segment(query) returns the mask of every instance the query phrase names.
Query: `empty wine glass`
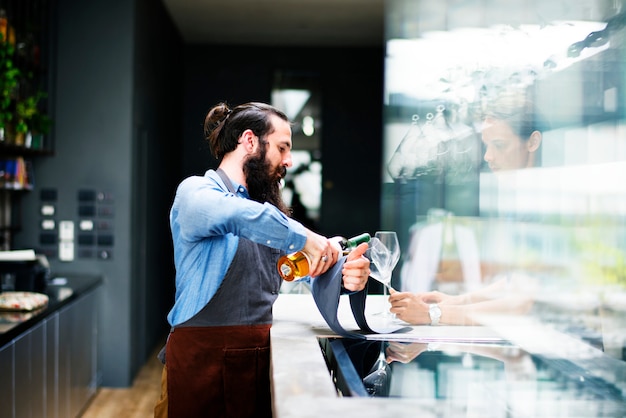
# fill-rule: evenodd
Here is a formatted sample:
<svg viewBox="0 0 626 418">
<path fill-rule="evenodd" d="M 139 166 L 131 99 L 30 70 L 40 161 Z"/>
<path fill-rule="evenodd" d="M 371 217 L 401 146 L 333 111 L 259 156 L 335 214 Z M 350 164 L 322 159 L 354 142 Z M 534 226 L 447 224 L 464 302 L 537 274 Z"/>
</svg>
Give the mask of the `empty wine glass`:
<svg viewBox="0 0 626 418">
<path fill-rule="evenodd" d="M 372 238 L 370 241 L 367 253 L 371 261 L 370 268 L 370 276 L 382 284 L 388 289 L 390 288 L 390 278 L 380 267 L 389 264 L 389 259 L 391 254 L 387 247 L 377 238 Z"/>
<path fill-rule="evenodd" d="M 392 231 L 377 231 L 374 237 L 370 242 L 369 254 L 372 264 L 370 267 L 371 273 L 371 277 L 383 284 L 383 292 L 385 304 L 388 298 L 388 290 L 390 286 L 393 271 L 400 258 L 400 247 L 396 232 Z M 392 316 L 388 309 L 384 309 L 379 315 Z"/>
</svg>

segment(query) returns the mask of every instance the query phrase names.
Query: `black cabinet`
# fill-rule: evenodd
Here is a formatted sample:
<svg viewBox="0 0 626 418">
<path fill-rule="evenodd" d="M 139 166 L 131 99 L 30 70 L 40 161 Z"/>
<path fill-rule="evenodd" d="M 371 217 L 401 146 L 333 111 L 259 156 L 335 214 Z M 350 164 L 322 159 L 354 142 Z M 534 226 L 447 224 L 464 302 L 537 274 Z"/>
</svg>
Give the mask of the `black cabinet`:
<svg viewBox="0 0 626 418">
<path fill-rule="evenodd" d="M 14 348 L 13 344 L 8 345 L 0 348 L 0 368 L 2 371 L 2 378 L 0 378 L 0 399 L 1 411 L 3 415 L 13 416 L 14 410 L 14 385 L 13 381 L 14 369 L 14 362 L 13 358 Z"/>
<path fill-rule="evenodd" d="M 82 295 L 11 341 L 0 349 L 0 414 L 3 418 L 40 417 L 78 417 L 82 410 L 95 393 L 98 385 L 99 373 L 97 360 L 98 348 L 98 287 Z"/>
<path fill-rule="evenodd" d="M 44 378 L 45 372 L 44 363 L 46 354 L 45 345 L 45 322 L 37 325 L 27 333 L 17 338 L 13 343 L 14 369 L 14 409 L 15 417 L 33 417 L 44 416 L 45 395 L 45 382 Z"/>
</svg>

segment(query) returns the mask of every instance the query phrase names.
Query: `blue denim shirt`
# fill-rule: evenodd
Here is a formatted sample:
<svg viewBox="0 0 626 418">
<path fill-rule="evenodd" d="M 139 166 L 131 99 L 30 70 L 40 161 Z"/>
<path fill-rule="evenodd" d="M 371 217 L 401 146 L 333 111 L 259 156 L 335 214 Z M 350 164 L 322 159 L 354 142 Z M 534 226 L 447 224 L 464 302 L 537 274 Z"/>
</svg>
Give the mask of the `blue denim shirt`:
<svg viewBox="0 0 626 418">
<path fill-rule="evenodd" d="M 191 318 L 205 306 L 217 291 L 235 254 L 240 237 L 289 253 L 302 249 L 306 241 L 306 231 L 304 226 L 285 215 L 269 203 L 263 204 L 250 200 L 247 190 L 241 185 L 232 182 L 237 194 L 231 193 L 214 170 L 208 170 L 204 176 L 192 176 L 182 181 L 178 188 L 170 213 L 170 225 L 174 249 L 174 260 L 176 271 L 176 284 L 175 303 L 168 315 L 169 324 L 174 326 L 184 322 Z"/>
</svg>

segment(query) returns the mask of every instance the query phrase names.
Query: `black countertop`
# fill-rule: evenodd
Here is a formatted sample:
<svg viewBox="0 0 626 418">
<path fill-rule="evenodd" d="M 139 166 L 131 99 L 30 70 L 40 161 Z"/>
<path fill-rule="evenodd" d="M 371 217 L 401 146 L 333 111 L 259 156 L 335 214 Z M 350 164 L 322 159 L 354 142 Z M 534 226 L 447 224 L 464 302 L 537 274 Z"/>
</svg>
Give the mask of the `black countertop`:
<svg viewBox="0 0 626 418">
<path fill-rule="evenodd" d="M 62 276 L 57 276 L 50 281 L 44 293 L 48 295 L 49 301 L 46 306 L 34 311 L 24 312 L 18 312 L 0 311 L 0 347 L 4 346 L 20 335 L 84 294 L 102 284 L 103 280 L 101 276 L 91 275 L 64 275 Z"/>
</svg>

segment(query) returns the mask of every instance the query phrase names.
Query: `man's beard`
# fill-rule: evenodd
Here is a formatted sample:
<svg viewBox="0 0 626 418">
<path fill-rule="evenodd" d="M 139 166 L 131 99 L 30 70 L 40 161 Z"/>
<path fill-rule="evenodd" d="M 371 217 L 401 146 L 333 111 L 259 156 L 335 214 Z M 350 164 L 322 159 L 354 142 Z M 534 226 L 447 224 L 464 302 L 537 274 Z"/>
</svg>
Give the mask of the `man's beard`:
<svg viewBox="0 0 626 418">
<path fill-rule="evenodd" d="M 252 200 L 263 203 L 267 202 L 277 207 L 279 210 L 287 215 L 291 215 L 291 212 L 282 199 L 280 180 L 286 175 L 286 167 L 280 166 L 275 169 L 271 168 L 269 163 L 266 159 L 265 146 L 257 154 L 249 157 L 244 164 L 243 169 L 248 189 L 249 194 Z"/>
</svg>

